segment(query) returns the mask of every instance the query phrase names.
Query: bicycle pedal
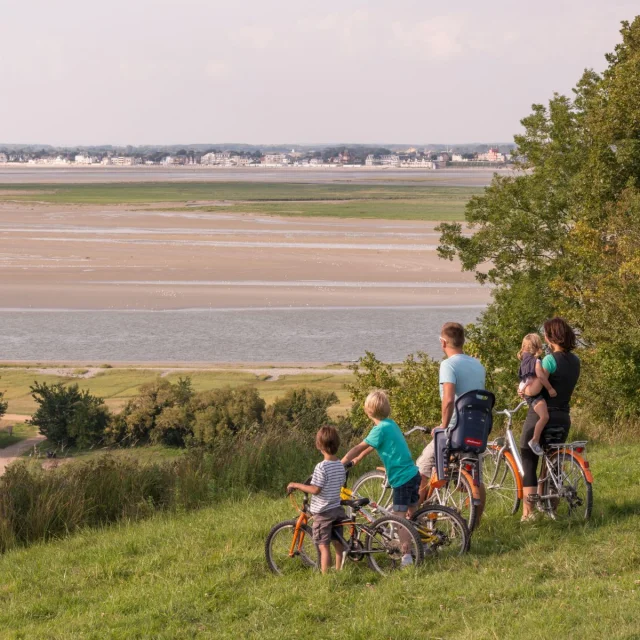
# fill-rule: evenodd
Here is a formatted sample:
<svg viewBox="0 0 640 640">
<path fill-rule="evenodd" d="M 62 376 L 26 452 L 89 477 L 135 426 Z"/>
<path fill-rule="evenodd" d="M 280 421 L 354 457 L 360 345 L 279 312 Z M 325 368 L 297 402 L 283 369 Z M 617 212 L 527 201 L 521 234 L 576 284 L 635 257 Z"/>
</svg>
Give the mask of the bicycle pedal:
<svg viewBox="0 0 640 640">
<path fill-rule="evenodd" d="M 536 504 L 540 502 L 540 495 L 538 494 L 531 494 L 527 496 L 527 502 L 531 504 Z"/>
</svg>

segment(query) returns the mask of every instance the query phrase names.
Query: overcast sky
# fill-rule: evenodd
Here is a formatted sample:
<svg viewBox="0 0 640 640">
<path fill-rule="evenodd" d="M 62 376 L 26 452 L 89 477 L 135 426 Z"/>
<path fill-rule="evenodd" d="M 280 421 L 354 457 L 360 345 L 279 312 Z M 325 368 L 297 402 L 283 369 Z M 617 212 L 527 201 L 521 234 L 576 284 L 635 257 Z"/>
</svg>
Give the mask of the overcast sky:
<svg viewBox="0 0 640 640">
<path fill-rule="evenodd" d="M 540 0 L 530 3 L 496 0 L 460 0 L 450 3 L 425 0 L 135 0 L 0 0 L 0 143 L 91 144 L 165 144 L 231 142 L 265 143 L 364 142 L 426 143 L 509 142 L 533 102 L 544 102 L 556 91 L 568 93 L 586 66 L 603 70 L 604 56 L 619 40 L 620 21 L 640 13 L 639 0 Z"/>
</svg>

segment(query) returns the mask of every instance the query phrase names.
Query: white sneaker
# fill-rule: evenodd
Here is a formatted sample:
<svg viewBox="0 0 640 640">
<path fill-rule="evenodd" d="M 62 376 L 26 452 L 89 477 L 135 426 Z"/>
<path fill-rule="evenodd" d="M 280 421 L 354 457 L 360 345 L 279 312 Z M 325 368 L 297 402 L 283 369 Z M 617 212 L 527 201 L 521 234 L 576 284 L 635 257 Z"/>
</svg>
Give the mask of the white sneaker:
<svg viewBox="0 0 640 640">
<path fill-rule="evenodd" d="M 541 456 L 543 455 L 544 451 L 539 443 L 537 443 L 532 440 L 528 441 L 528 445 L 530 448 L 536 455 Z"/>
<path fill-rule="evenodd" d="M 402 556 L 401 563 L 401 568 L 405 568 L 413 565 L 414 564 L 412 555 L 410 554 L 405 554 Z"/>
</svg>

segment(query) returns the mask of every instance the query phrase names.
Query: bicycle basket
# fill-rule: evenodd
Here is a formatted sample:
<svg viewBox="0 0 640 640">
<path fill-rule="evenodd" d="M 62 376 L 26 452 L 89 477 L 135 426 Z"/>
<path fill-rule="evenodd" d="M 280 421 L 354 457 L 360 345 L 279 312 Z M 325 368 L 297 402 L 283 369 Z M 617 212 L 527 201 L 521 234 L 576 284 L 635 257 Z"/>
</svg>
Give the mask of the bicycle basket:
<svg viewBox="0 0 640 640">
<path fill-rule="evenodd" d="M 456 424 L 448 429 L 449 450 L 453 452 L 481 453 L 485 451 L 489 435 L 492 429 L 493 419 L 493 407 L 495 403 L 495 396 L 490 392 L 483 390 L 473 390 L 462 395 L 456 400 L 455 409 L 457 419 Z"/>
</svg>

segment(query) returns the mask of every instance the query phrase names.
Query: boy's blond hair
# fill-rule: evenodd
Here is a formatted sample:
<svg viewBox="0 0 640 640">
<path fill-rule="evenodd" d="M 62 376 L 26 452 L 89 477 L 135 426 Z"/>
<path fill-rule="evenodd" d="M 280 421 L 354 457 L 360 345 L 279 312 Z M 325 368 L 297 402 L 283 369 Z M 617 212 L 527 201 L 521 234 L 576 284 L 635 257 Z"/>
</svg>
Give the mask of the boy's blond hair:
<svg viewBox="0 0 640 640">
<path fill-rule="evenodd" d="M 364 407 L 365 411 L 373 418 L 381 420 L 386 418 L 390 415 L 391 411 L 389 400 L 387 394 L 381 390 L 375 390 L 370 393 L 365 400 Z"/>
<path fill-rule="evenodd" d="M 517 355 L 518 359 L 521 360 L 523 353 L 529 353 L 537 357 L 541 357 L 544 353 L 542 341 L 539 335 L 534 333 L 526 335 L 523 339 L 521 348 Z"/>
</svg>

